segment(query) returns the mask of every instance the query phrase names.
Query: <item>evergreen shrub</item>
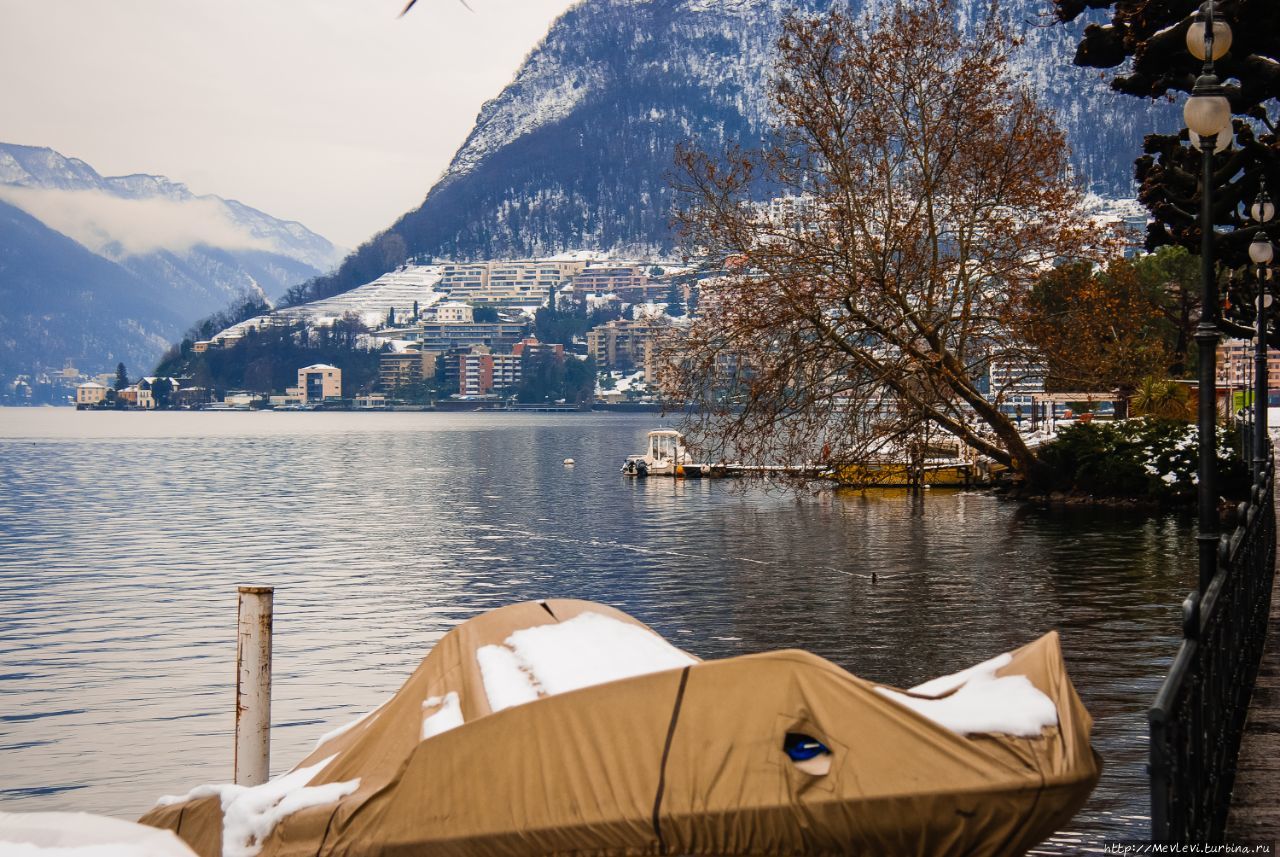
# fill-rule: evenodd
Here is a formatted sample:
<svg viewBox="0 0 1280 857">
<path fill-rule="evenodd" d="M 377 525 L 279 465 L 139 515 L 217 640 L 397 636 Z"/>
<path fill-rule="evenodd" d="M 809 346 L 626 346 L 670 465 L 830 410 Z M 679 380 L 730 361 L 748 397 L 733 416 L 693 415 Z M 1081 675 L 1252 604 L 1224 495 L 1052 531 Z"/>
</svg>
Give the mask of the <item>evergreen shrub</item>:
<svg viewBox="0 0 1280 857">
<path fill-rule="evenodd" d="M 1149 417 L 1121 421 L 1079 423 L 1059 432 L 1056 440 L 1040 449 L 1047 490 L 1096 497 L 1141 499 L 1171 506 L 1195 502 L 1198 483 L 1198 428 L 1181 421 Z M 1219 426 L 1217 433 L 1218 493 L 1229 498 L 1247 497 L 1250 478 L 1249 464 L 1240 457 L 1238 428 Z"/>
</svg>

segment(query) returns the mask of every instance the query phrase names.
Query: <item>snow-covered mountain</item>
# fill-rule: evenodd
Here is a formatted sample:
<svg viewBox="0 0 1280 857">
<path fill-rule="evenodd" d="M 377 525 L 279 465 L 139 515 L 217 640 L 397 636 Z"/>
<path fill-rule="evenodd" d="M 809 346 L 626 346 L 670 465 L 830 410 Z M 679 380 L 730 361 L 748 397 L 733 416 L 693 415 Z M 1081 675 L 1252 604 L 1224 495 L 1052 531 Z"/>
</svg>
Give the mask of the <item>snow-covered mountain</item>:
<svg viewBox="0 0 1280 857">
<path fill-rule="evenodd" d="M 396 266 L 406 255 L 463 258 L 540 256 L 576 247 L 613 251 L 666 251 L 674 244 L 668 222 L 673 199 L 667 182 L 677 144 L 688 141 L 714 149 L 731 142 L 754 147 L 768 131 L 768 78 L 781 21 L 789 10 L 823 11 L 831 0 L 585 0 L 561 16 L 500 95 L 485 104 L 469 137 L 423 203 L 351 255 L 336 274 L 316 284 L 316 298 L 351 288 Z M 1094 73 L 1071 65 L 1078 32 L 1053 22 L 1049 0 L 1005 0 L 1002 12 L 1025 41 L 1016 60 L 1016 72 L 1056 110 L 1072 144 L 1076 171 L 1095 191 L 1112 197 L 1132 194 L 1132 166 L 1145 132 L 1178 127 L 1176 108 L 1114 95 Z M 967 25 L 981 19 L 987 0 L 955 0 L 953 7 Z M 889 0 L 849 0 L 870 13 Z"/>
<path fill-rule="evenodd" d="M 86 372 L 106 371 L 123 361 L 133 371 L 150 369 L 167 344 L 173 341 L 192 319 L 163 303 L 164 292 L 122 267 L 95 254 L 21 210 L 0 200 L 0 380 L 41 367 L 58 368 L 68 359 Z"/>
<path fill-rule="evenodd" d="M 162 282 L 198 313 L 224 306 L 231 297 L 246 289 L 259 289 L 272 298 L 300 280 L 330 270 L 340 258 L 340 251 L 325 239 L 296 222 L 280 220 L 241 203 L 211 195 L 196 196 L 185 185 L 160 176 L 140 174 L 105 178 L 82 160 L 67 157 L 51 149 L 0 143 L 0 199 L 21 209 L 95 253 L 121 265 L 140 276 Z"/>
<path fill-rule="evenodd" d="M 156 175 L 102 176 L 87 163 L 46 148 L 0 143 L 0 204 L 6 205 L 6 216 L 0 218 L 0 288 L 8 311 L 0 311 L 0 354 L 9 367 L 60 366 L 66 358 L 91 367 L 115 358 L 92 350 L 109 342 L 107 350 L 145 362 L 157 358 L 165 340 L 174 340 L 186 324 L 223 307 L 243 291 L 255 291 L 274 299 L 290 286 L 332 269 L 341 258 L 341 251 L 300 223 L 280 220 L 241 203 L 211 195 L 197 196 L 182 184 Z M 136 313 L 135 317 L 102 317 L 56 303 L 74 294 L 87 300 L 98 291 L 97 309 Z M 62 329 L 73 320 L 92 329 Z M 43 229 L 70 240 L 64 243 L 45 234 Z M 73 270 L 79 280 L 62 282 Z M 48 330 L 41 329 L 40 318 L 48 318 Z M 22 294 L 14 294 L 21 273 Z M 102 264 L 82 259 L 91 254 Z"/>
</svg>

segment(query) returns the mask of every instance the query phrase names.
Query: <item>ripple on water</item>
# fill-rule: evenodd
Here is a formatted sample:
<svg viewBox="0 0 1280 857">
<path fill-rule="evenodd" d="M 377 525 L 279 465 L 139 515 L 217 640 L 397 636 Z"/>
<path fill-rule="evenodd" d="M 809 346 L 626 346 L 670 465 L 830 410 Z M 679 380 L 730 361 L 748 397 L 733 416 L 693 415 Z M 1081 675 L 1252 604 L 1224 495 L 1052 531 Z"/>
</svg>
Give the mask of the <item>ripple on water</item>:
<svg viewBox="0 0 1280 857">
<path fill-rule="evenodd" d="M 807 648 L 869 679 L 906 686 L 971 664 L 1058 628 L 1072 677 L 1095 718 L 1095 744 L 1107 763 L 1091 803 L 1044 853 L 1092 850 L 1105 838 L 1139 838 L 1146 832 L 1145 712 L 1177 643 L 1177 607 L 1195 572 L 1189 526 L 1181 520 L 1033 514 L 979 493 L 825 492 L 799 499 L 726 482 L 629 481 L 617 475 L 618 461 L 640 447 L 654 417 L 446 414 L 96 414 L 50 411 L 0 411 L 0 734 L 7 809 L 80 809 L 135 817 L 159 795 L 230 778 L 236 584 L 276 585 L 273 767 L 282 772 L 329 729 L 372 709 L 397 687 L 446 629 L 478 612 L 518 600 L 560 595 L 598 600 L 626 609 L 699 656 L 715 658 L 783 647 Z"/>
</svg>

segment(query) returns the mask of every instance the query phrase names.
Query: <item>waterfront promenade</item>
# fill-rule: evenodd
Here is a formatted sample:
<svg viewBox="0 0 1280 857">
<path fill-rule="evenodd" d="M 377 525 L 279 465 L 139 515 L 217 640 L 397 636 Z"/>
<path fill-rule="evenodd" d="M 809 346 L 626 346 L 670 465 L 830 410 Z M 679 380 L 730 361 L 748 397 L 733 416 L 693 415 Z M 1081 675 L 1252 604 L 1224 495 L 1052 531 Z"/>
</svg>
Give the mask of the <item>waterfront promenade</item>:
<svg viewBox="0 0 1280 857">
<path fill-rule="evenodd" d="M 1271 601 L 1266 644 L 1253 693 L 1239 756 L 1227 833 L 1228 842 L 1280 842 L 1280 598 L 1273 592 Z"/>
</svg>

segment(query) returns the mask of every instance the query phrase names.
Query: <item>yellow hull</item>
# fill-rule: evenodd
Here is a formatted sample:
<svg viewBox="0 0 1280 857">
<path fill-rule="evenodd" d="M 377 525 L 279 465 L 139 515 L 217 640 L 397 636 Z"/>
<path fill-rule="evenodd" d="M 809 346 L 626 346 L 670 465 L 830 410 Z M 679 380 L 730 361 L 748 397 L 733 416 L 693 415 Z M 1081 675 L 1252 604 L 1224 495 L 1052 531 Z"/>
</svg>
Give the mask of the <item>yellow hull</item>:
<svg viewBox="0 0 1280 857">
<path fill-rule="evenodd" d="M 963 487 L 972 483 L 973 478 L 968 465 L 927 466 L 919 478 L 913 478 L 907 465 L 894 463 L 880 464 L 858 464 L 835 468 L 835 480 L 843 485 L 892 487 L 904 487 L 916 484 L 922 484 L 941 487 Z"/>
</svg>

